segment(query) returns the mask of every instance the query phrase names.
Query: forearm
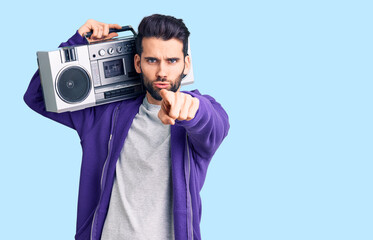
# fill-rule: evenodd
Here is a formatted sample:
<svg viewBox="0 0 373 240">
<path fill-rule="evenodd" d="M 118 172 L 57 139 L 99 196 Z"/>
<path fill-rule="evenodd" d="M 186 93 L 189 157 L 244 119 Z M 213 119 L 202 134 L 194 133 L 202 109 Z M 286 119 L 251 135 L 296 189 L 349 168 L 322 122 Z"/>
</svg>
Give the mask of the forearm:
<svg viewBox="0 0 373 240">
<path fill-rule="evenodd" d="M 32 109 L 38 113 L 44 116 L 61 123 L 70 127 L 74 128 L 74 124 L 72 122 L 71 117 L 69 113 L 63 113 L 59 114 L 46 111 L 43 93 L 38 69 L 32 78 L 24 96 L 24 100 L 27 105 Z M 67 42 L 60 44 L 60 47 L 76 45 L 85 44 L 86 40 L 76 32 Z"/>
<path fill-rule="evenodd" d="M 229 127 L 229 120 L 227 114 L 220 104 L 215 101 L 212 97 L 208 96 L 204 96 L 190 92 L 186 92 L 193 96 L 198 98 L 200 103 L 199 108 L 193 120 L 187 121 L 176 121 L 176 124 L 185 128 L 190 140 L 198 154 L 205 158 L 210 158 L 215 152 L 221 143 L 228 133 Z"/>
<path fill-rule="evenodd" d="M 61 47 L 72 46 L 86 44 L 88 43 L 86 39 L 80 35 L 78 31 L 76 31 L 76 32 L 72 37 L 68 39 L 68 41 L 62 43 L 58 46 Z"/>
</svg>

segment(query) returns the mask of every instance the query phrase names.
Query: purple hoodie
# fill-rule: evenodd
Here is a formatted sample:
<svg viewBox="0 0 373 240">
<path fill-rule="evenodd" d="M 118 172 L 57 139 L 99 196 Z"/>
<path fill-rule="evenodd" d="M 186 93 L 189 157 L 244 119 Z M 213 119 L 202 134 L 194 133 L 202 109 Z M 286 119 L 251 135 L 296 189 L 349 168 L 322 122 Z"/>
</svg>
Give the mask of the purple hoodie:
<svg viewBox="0 0 373 240">
<path fill-rule="evenodd" d="M 77 225 L 75 239 L 80 240 L 96 240 L 100 239 L 109 204 L 115 173 L 115 167 L 132 122 L 139 109 L 145 95 L 131 99 L 85 109 L 73 112 L 55 113 L 46 111 L 40 81 L 38 70 L 33 77 L 23 99 L 30 108 L 42 115 L 76 130 L 80 138 L 83 151 L 79 189 L 77 217 Z M 213 155 L 227 134 L 229 127 L 228 116 L 220 104 L 208 95 L 201 95 L 197 90 L 185 92 L 199 99 L 200 105 L 194 119 L 187 121 L 176 121 L 175 125 L 171 125 L 171 152 L 173 195 L 174 205 L 173 209 L 174 217 L 175 240 L 201 240 L 200 230 L 201 206 L 200 191 L 204 183 L 207 169 Z M 66 42 L 61 44 L 60 47 L 76 45 L 87 44 L 86 40 L 77 33 Z"/>
</svg>

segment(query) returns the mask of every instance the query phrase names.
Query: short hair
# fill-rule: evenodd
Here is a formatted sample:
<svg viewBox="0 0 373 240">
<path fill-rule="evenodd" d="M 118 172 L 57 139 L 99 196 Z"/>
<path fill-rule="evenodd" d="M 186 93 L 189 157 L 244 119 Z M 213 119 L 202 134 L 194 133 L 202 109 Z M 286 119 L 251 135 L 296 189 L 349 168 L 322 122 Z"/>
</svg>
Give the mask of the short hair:
<svg viewBox="0 0 373 240">
<path fill-rule="evenodd" d="M 136 47 L 137 53 L 141 56 L 143 51 L 142 44 L 142 38 L 153 37 L 160 38 L 164 40 L 169 40 L 175 38 L 183 42 L 183 52 L 186 57 L 188 50 L 188 40 L 190 33 L 188 29 L 184 23 L 182 19 L 178 19 L 172 16 L 163 15 L 159 14 L 154 14 L 143 18 L 139 25 L 138 30 L 138 34 L 136 38 Z"/>
</svg>

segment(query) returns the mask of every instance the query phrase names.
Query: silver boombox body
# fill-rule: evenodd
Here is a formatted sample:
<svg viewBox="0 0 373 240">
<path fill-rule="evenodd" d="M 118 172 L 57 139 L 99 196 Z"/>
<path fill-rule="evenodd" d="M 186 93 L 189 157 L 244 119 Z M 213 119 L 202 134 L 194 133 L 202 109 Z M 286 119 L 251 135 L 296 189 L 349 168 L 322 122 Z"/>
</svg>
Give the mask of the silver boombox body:
<svg viewBox="0 0 373 240">
<path fill-rule="evenodd" d="M 136 71 L 134 65 L 134 56 L 136 52 L 135 44 L 136 34 L 131 26 L 127 26 L 118 31 L 131 30 L 135 36 L 116 38 L 86 45 L 64 47 L 54 51 L 41 51 L 37 52 L 37 56 L 46 109 L 51 112 L 59 112 L 74 111 L 90 107 L 122 100 L 132 98 L 144 93 L 144 89 L 139 75 Z M 187 75 L 182 80 L 182 85 L 190 84 L 194 82 L 192 67 Z M 189 48 L 188 54 L 191 56 Z"/>
</svg>

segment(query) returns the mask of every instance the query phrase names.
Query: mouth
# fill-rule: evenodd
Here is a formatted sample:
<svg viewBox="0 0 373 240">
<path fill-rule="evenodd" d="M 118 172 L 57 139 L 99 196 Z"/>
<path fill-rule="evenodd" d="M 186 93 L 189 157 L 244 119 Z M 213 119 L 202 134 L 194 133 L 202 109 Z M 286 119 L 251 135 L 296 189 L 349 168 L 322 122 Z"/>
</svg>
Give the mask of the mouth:
<svg viewBox="0 0 373 240">
<path fill-rule="evenodd" d="M 169 87 L 171 85 L 169 83 L 165 82 L 157 82 L 153 83 L 155 85 L 153 86 L 160 89 L 164 89 Z"/>
</svg>

